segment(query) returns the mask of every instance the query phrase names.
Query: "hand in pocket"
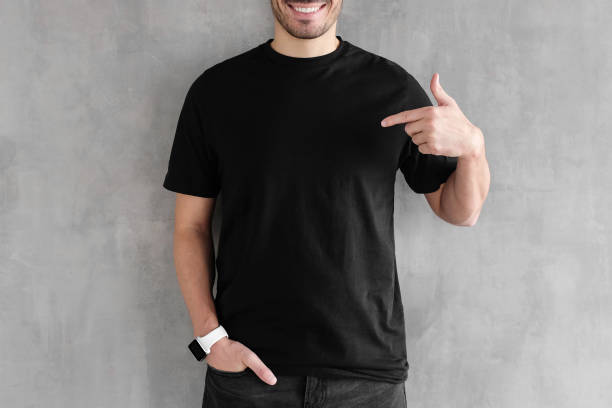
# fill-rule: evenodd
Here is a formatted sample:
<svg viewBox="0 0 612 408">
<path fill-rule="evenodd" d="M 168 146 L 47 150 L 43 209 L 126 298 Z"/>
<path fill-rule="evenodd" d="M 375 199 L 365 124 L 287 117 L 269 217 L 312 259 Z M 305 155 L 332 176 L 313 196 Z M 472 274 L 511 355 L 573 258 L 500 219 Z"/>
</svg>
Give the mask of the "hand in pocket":
<svg viewBox="0 0 612 408">
<path fill-rule="evenodd" d="M 208 365 L 215 369 L 230 372 L 239 372 L 243 371 L 248 367 L 263 381 L 271 385 L 275 384 L 277 380 L 272 372 L 254 352 L 240 342 L 225 337 L 213 344 L 210 352 L 205 359 Z"/>
</svg>

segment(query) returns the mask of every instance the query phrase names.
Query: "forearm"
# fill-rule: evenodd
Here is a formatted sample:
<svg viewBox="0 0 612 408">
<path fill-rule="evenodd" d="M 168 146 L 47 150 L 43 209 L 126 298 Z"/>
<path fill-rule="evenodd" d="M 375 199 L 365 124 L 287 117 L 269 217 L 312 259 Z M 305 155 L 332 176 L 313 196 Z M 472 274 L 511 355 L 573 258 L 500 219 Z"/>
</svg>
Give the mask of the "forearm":
<svg viewBox="0 0 612 408">
<path fill-rule="evenodd" d="M 182 228 L 174 232 L 174 255 L 177 278 L 192 321 L 194 336 L 203 336 L 219 325 L 213 300 L 211 283 L 214 276 L 214 256 L 212 234 L 193 228 Z"/>
<path fill-rule="evenodd" d="M 440 200 L 440 208 L 443 218 L 452 224 L 467 226 L 474 225 L 480 213 L 481 208 L 488 193 L 490 181 L 490 174 L 485 152 L 484 142 L 481 136 L 482 143 L 474 150 L 473 154 L 459 157 L 456 170 L 450 175 L 443 189 Z"/>
</svg>

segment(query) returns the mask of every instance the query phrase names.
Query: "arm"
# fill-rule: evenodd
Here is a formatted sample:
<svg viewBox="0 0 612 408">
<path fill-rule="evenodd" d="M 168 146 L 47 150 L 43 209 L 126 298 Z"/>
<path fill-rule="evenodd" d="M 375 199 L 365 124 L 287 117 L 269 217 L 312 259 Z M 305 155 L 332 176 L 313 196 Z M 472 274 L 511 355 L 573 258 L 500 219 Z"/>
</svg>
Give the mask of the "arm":
<svg viewBox="0 0 612 408">
<path fill-rule="evenodd" d="M 165 188 L 176 193 L 174 240 L 174 256 L 177 278 L 193 324 L 194 337 L 202 336 L 219 326 L 212 290 L 215 270 L 215 257 L 212 230 L 212 218 L 217 197 L 221 190 L 221 181 L 219 171 L 220 164 L 215 150 L 214 139 L 205 124 L 208 116 L 200 98 L 206 95 L 205 75 L 193 82 L 188 91 L 180 113 L 166 174 L 163 184 Z M 252 350 L 243 344 L 228 337 L 224 337 L 212 345 L 210 352 L 205 359 L 208 366 L 228 371 L 242 371 L 248 367 L 266 383 L 273 385 L 276 379 L 271 371 Z"/>
<path fill-rule="evenodd" d="M 487 195 L 490 183 L 490 174 L 485 152 L 483 137 L 480 129 L 475 128 L 476 134 L 475 139 L 480 141 L 472 153 L 458 157 L 456 169 L 436 192 L 425 194 L 427 201 L 434 212 L 442 219 L 452 224 L 460 226 L 471 226 L 475 225 Z"/>
<path fill-rule="evenodd" d="M 381 123 L 382 127 L 404 124 L 404 129 L 418 148 L 419 153 L 440 156 L 457 157 L 456 167 L 437 191 L 425 194 L 427 200 L 432 209 L 440 218 L 454 225 L 471 226 L 476 222 L 489 189 L 490 179 L 489 167 L 485 155 L 485 146 L 483 132 L 466 118 L 454 99 L 443 90 L 439 82 L 439 75 L 435 74 L 432 78 L 430 88 L 438 103 L 437 107 L 427 106 L 398 113 L 385 118 Z"/>
<path fill-rule="evenodd" d="M 177 276 L 182 293 L 192 321 L 194 336 L 202 336 L 219 326 L 212 291 L 215 269 L 215 258 L 212 231 L 212 220 L 216 199 L 177 193 L 175 207 L 174 256 Z M 208 365 L 227 371 L 241 371 L 249 367 L 260 378 L 265 382 L 271 385 L 275 384 L 276 378 L 272 372 L 253 351 L 241 343 L 224 337 L 211 346 L 211 352 L 205 359 Z"/>
<path fill-rule="evenodd" d="M 174 252 L 175 267 L 179 284 L 192 321 L 194 336 L 203 336 L 219 325 L 212 295 L 212 285 L 214 281 L 214 249 L 212 235 L 212 219 L 215 203 L 215 198 L 199 197 L 177 193 L 175 207 Z"/>
</svg>

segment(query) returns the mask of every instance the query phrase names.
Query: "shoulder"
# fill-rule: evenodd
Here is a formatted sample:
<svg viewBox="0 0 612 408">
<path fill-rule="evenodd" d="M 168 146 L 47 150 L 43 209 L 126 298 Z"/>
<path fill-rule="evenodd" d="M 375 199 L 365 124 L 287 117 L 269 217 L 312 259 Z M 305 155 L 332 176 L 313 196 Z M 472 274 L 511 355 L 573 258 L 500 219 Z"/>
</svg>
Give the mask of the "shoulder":
<svg viewBox="0 0 612 408">
<path fill-rule="evenodd" d="M 411 73 L 396 61 L 376 53 L 366 50 L 351 43 L 349 55 L 353 55 L 360 64 L 355 64 L 360 67 L 359 71 L 359 75 L 363 77 L 363 72 L 368 82 L 375 82 L 378 90 L 390 89 L 388 92 L 397 93 L 401 99 L 402 109 L 410 109 L 432 104 L 425 90 Z"/>
<path fill-rule="evenodd" d="M 212 64 L 197 75 L 192 82 L 190 87 L 197 91 L 211 88 L 216 84 L 220 84 L 232 78 L 234 74 L 244 73 L 245 66 L 247 66 L 255 60 L 257 56 L 257 51 L 260 45 L 258 45 L 236 55 Z"/>
<path fill-rule="evenodd" d="M 380 54 L 365 49 L 352 43 L 351 42 L 346 56 L 351 56 L 360 60 L 361 66 L 372 70 L 378 74 L 382 75 L 394 81 L 398 81 L 402 82 L 407 81 L 411 83 L 417 82 L 413 75 L 412 75 L 401 65 L 397 62 Z"/>
</svg>

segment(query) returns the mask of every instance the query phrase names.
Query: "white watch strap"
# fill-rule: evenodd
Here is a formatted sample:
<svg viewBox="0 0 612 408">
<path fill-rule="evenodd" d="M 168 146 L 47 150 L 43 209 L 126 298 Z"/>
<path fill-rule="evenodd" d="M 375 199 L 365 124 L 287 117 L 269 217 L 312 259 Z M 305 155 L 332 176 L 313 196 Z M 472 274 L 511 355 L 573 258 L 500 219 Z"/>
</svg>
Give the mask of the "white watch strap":
<svg viewBox="0 0 612 408">
<path fill-rule="evenodd" d="M 228 335 L 224 328 L 221 325 L 216 328 L 204 336 L 195 338 L 207 355 L 210 353 L 210 349 L 213 344 L 219 340 L 224 337 L 228 337 Z"/>
</svg>

